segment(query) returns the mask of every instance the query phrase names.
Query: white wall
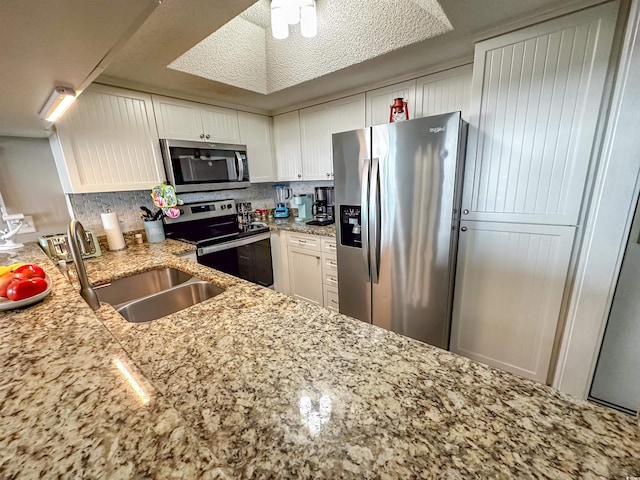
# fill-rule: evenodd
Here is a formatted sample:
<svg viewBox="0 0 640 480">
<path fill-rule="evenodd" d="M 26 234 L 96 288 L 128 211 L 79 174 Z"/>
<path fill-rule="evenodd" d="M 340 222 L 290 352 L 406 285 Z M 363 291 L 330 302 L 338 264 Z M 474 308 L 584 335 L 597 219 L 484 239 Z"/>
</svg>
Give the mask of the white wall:
<svg viewBox="0 0 640 480">
<path fill-rule="evenodd" d="M 38 232 L 16 236 L 18 241 L 36 241 L 41 235 L 65 232 L 70 219 L 67 208 L 66 201 L 51 151 L 48 140 L 40 138 L 6 137 L 0 137 L 0 190 L 9 213 L 21 213 L 32 216 Z M 0 222 L 0 228 L 4 228 L 4 222 Z"/>
</svg>

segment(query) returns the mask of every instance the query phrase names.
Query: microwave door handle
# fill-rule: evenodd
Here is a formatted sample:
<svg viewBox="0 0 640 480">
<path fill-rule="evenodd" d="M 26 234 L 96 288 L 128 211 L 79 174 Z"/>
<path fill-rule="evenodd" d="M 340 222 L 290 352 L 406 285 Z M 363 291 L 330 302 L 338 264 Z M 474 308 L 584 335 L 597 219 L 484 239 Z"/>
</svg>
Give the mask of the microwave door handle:
<svg viewBox="0 0 640 480">
<path fill-rule="evenodd" d="M 237 181 L 242 181 L 244 177 L 244 163 L 240 155 L 240 152 L 236 151 L 235 153 L 236 161 L 238 176 Z"/>
</svg>

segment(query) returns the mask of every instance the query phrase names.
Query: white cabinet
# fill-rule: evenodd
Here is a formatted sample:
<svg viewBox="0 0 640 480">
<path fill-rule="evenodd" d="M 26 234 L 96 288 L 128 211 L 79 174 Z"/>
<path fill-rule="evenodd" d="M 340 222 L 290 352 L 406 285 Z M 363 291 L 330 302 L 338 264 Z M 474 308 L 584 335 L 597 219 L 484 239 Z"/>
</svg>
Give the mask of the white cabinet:
<svg viewBox="0 0 640 480">
<path fill-rule="evenodd" d="M 409 119 L 415 118 L 416 94 L 416 80 L 412 80 L 405 82 L 391 85 L 378 89 L 366 92 L 366 126 L 369 126 L 389 123 L 390 106 L 395 98 L 401 97 L 408 103 Z"/>
<path fill-rule="evenodd" d="M 452 351 L 541 382 L 546 382 L 559 318 L 575 230 L 583 200 L 592 152 L 617 13 L 617 3 L 611 2 L 485 41 L 476 45 L 473 76 L 469 134 L 462 202 L 462 230 L 460 235 L 451 341 Z"/>
<path fill-rule="evenodd" d="M 158 131 L 160 138 L 200 141 L 211 141 L 236 144 L 240 143 L 240 136 L 237 111 L 233 110 L 153 95 L 153 103 Z"/>
<path fill-rule="evenodd" d="M 238 118 L 240 137 L 240 143 L 247 145 L 247 158 L 249 165 L 250 179 L 251 183 L 272 182 L 276 179 L 273 155 L 271 118 L 266 116 L 239 111 Z"/>
<path fill-rule="evenodd" d="M 302 180 L 302 169 L 301 148 L 299 116 L 298 111 L 293 111 L 285 114 L 274 116 L 273 121 L 273 133 L 276 164 L 277 178 L 280 181 L 291 181 Z"/>
<path fill-rule="evenodd" d="M 271 240 L 275 290 L 326 308 L 333 311 L 338 312 L 338 304 L 336 238 L 282 231 L 277 234 L 272 234 Z"/>
<path fill-rule="evenodd" d="M 611 2 L 478 43 L 475 53 L 468 149 L 463 192 L 463 218 L 473 220 L 519 222 L 572 225 L 577 223 L 590 162 L 617 13 L 617 3 Z"/>
<path fill-rule="evenodd" d="M 460 235 L 453 318 L 450 345 L 451 351 L 540 382 L 546 382 L 574 235 L 575 227 L 530 225 L 481 222 L 463 222 Z"/>
<path fill-rule="evenodd" d="M 332 171 L 330 123 L 331 119 L 329 110 L 324 105 L 320 105 L 300 110 L 300 126 L 301 148 L 303 180 L 330 180 Z"/>
<path fill-rule="evenodd" d="M 321 254 L 308 248 L 289 246 L 288 251 L 288 260 L 291 296 L 321 306 L 323 305 L 322 274 Z"/>
<path fill-rule="evenodd" d="M 462 111 L 462 118 L 468 122 L 469 118 L 472 74 L 473 68 L 472 64 L 459 67 L 422 77 L 416 79 L 416 102 L 415 113 L 412 118 L 416 118 L 458 111 Z"/>
<path fill-rule="evenodd" d="M 332 140 L 332 134 L 361 128 L 365 127 L 365 94 L 360 94 L 308 108 L 300 110 L 300 129 L 302 152 L 302 168 L 303 180 L 333 180 Z"/>
<path fill-rule="evenodd" d="M 164 179 L 164 174 L 150 95 L 95 84 L 82 93 L 68 112 L 56 124 L 56 131 L 50 138 L 50 143 L 63 188 L 66 193 L 79 193 L 149 189 Z"/>
</svg>

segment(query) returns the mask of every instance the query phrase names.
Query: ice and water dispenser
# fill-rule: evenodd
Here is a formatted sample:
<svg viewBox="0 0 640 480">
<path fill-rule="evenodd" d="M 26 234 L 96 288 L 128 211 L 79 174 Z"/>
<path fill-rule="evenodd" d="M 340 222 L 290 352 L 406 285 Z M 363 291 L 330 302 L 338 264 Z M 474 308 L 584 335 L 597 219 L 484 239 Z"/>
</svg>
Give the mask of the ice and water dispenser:
<svg viewBox="0 0 640 480">
<path fill-rule="evenodd" d="M 340 241 L 341 245 L 349 246 L 358 248 L 362 248 L 361 225 L 361 209 L 360 205 L 340 205 L 340 228 L 341 236 Z"/>
</svg>

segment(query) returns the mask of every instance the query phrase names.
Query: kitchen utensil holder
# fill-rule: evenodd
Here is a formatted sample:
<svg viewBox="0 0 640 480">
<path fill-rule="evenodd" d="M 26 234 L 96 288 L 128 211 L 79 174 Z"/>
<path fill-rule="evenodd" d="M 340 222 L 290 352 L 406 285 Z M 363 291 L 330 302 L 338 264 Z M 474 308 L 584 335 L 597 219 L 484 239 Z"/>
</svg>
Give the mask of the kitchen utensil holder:
<svg viewBox="0 0 640 480">
<path fill-rule="evenodd" d="M 144 227 L 148 243 L 159 243 L 165 240 L 165 235 L 162 220 L 158 220 L 154 221 L 148 221 L 144 222 Z"/>
</svg>

